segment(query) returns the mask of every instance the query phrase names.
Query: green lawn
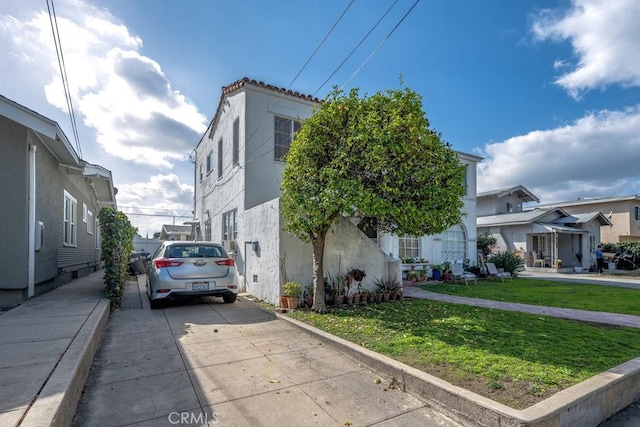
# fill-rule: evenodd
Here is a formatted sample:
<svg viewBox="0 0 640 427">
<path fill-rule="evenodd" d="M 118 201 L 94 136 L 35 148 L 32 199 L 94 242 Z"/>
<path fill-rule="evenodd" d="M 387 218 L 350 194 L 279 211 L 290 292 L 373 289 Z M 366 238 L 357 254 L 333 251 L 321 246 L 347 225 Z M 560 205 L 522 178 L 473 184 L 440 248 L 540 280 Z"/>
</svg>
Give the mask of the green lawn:
<svg viewBox="0 0 640 427">
<path fill-rule="evenodd" d="M 351 309 L 334 309 L 324 315 L 302 310 L 291 312 L 290 316 L 367 348 L 408 364 L 457 385 L 518 409 L 527 407 L 559 391 L 640 355 L 640 330 L 631 328 L 603 326 L 530 314 L 472 307 L 426 300 L 408 300 L 402 302 L 384 303 Z"/>
<path fill-rule="evenodd" d="M 519 278 L 503 282 L 479 280 L 478 285 L 472 284 L 449 283 L 421 285 L 420 288 L 435 292 L 447 294 L 491 300 L 550 306 L 635 315 L 640 315 L 640 290 L 610 286 L 579 284 L 524 278 Z"/>
</svg>

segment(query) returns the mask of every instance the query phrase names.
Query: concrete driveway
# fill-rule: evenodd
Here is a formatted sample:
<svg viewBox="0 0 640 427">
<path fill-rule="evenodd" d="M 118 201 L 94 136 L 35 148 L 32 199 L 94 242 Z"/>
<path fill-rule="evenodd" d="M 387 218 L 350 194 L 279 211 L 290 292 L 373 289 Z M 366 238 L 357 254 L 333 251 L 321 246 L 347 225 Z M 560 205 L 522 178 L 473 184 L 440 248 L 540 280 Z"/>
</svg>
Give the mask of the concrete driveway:
<svg viewBox="0 0 640 427">
<path fill-rule="evenodd" d="M 205 298 L 199 301 L 172 304 L 160 310 L 150 310 L 141 285 L 128 281 L 122 310 L 112 313 L 94 362 L 73 422 L 74 426 L 113 426 L 212 425 L 235 426 L 339 426 L 405 426 L 410 425 L 455 426 L 459 424 L 439 413 L 414 396 L 391 387 L 388 382 L 345 354 L 281 320 L 245 297 L 232 304 L 224 304 L 220 298 Z"/>
</svg>

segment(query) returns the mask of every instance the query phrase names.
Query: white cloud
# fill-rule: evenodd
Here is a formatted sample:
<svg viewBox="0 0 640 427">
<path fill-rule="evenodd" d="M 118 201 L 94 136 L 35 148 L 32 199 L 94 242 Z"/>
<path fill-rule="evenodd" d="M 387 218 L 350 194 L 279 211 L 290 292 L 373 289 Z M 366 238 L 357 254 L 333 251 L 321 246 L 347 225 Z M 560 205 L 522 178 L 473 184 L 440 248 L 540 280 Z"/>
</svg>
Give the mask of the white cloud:
<svg viewBox="0 0 640 427">
<path fill-rule="evenodd" d="M 126 213 L 134 225 L 138 227 L 138 233 L 145 238 L 147 234 L 151 237 L 155 231 L 160 232 L 163 224 L 180 224 L 193 218 L 193 185 L 185 183 L 175 174 L 151 176 L 148 181 L 123 184 L 118 186 L 118 209 Z"/>
<path fill-rule="evenodd" d="M 568 40 L 572 45 L 575 63 L 568 71 L 557 78 L 556 83 L 564 88 L 574 97 L 578 98 L 584 90 L 602 88 L 614 84 L 619 84 L 624 87 L 640 86 L 640 55 L 638 55 L 638 42 L 640 38 L 640 2 L 636 0 L 573 0 L 571 8 L 565 13 L 555 10 L 545 10 L 536 16 L 533 28 L 534 36 L 540 40 L 552 39 L 557 41 Z M 570 61 L 566 59 L 557 59 L 555 66 L 564 70 Z"/>
<path fill-rule="evenodd" d="M 478 167 L 478 191 L 486 191 L 521 184 L 533 191 L 542 201 L 551 202 L 584 197 L 633 194 L 640 190 L 640 170 L 637 165 L 640 158 L 640 105 L 622 110 L 593 112 L 568 125 L 548 130 L 534 131 L 527 134 L 510 138 L 503 142 L 488 144 L 481 155 L 486 158 Z"/>
<path fill-rule="evenodd" d="M 158 63 L 138 52 L 143 42 L 107 11 L 84 2 L 68 0 L 57 2 L 57 20 L 74 109 L 78 120 L 95 130 L 97 142 L 105 152 L 122 159 L 163 168 L 172 168 L 174 161 L 184 160 L 206 128 L 206 118 L 178 91 L 174 90 Z M 41 74 L 49 77 L 44 90 L 48 101 L 61 110 L 68 111 L 51 34 L 51 27 L 48 14 L 44 9 L 33 13 L 24 20 L 8 15 L 0 16 L 0 40 L 7 41 L 7 54 L 15 56 L 23 65 L 38 64 Z"/>
</svg>

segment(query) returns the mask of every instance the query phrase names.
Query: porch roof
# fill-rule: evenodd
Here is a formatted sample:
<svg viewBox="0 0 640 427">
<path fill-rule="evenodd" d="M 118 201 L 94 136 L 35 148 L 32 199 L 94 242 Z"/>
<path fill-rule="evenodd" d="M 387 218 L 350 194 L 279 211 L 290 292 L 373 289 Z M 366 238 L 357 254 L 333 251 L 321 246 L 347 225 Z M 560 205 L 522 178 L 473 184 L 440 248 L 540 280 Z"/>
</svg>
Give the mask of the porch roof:
<svg viewBox="0 0 640 427">
<path fill-rule="evenodd" d="M 561 225 L 557 224 L 547 223 L 533 223 L 532 233 L 542 233 L 557 232 L 563 234 L 588 234 L 589 232 L 585 230 L 575 228 Z"/>
</svg>

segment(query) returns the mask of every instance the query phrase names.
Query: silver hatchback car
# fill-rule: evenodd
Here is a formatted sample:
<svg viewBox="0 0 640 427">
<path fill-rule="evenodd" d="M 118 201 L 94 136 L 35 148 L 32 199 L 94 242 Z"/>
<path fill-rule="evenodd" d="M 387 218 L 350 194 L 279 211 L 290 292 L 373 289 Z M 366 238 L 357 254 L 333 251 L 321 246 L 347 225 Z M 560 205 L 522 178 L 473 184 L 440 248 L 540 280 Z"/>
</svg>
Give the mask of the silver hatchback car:
<svg viewBox="0 0 640 427">
<path fill-rule="evenodd" d="M 222 297 L 225 303 L 234 303 L 238 292 L 238 278 L 234 261 L 221 245 L 209 242 L 165 241 L 151 257 L 147 283 L 147 292 L 152 310 L 159 307 L 161 302 L 171 298 L 201 296 L 213 296 Z"/>
</svg>

